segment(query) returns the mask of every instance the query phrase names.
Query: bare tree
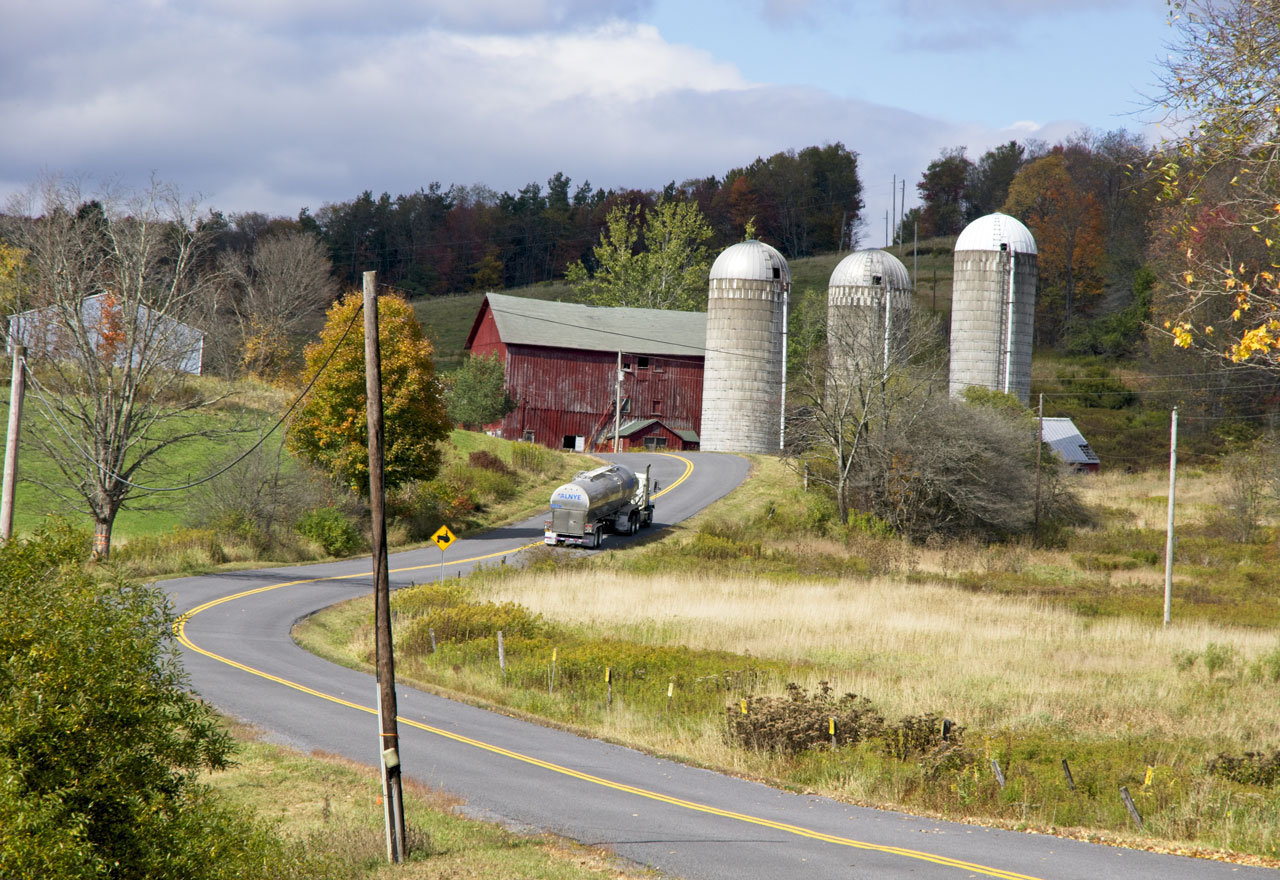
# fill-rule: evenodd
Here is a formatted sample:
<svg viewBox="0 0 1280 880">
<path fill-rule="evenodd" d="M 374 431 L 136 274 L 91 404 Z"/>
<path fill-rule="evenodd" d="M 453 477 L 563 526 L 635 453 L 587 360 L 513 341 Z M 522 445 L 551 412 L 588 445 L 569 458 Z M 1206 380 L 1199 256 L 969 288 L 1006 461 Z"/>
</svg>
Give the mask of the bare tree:
<svg viewBox="0 0 1280 880">
<path fill-rule="evenodd" d="M 842 523 L 848 519 L 855 476 L 884 434 L 902 431 L 924 411 L 931 387 L 945 385 L 944 363 L 938 343 L 936 318 L 916 316 L 914 329 L 909 327 L 909 311 L 885 314 L 882 306 L 832 307 L 821 320 L 824 342 L 815 346 L 792 374 L 790 389 L 794 403 L 787 431 L 790 460 L 794 466 L 806 468 L 810 480 L 829 487 L 834 494 Z"/>
<path fill-rule="evenodd" d="M 225 252 L 219 261 L 225 283 L 221 305 L 230 315 L 235 326 L 241 366 L 255 375 L 277 373 L 295 352 L 290 340 L 320 315 L 334 300 L 338 288 L 331 275 L 330 261 L 318 239 L 308 232 L 283 232 L 256 240 L 251 252 Z"/>
<path fill-rule="evenodd" d="M 51 176 L 12 200 L 3 233 L 22 252 L 23 310 L 10 327 L 28 347 L 32 402 L 45 418 L 28 420 L 32 433 L 60 470 L 63 482 L 41 482 L 49 491 L 89 513 L 95 522 L 94 554 L 99 558 L 108 557 L 114 520 L 121 507 L 140 490 L 136 484 L 159 454 L 187 441 L 226 433 L 193 414 L 218 399 L 208 382 L 194 381 L 189 371 L 199 360 L 199 336 L 184 322 L 213 293 L 207 257 L 208 232 L 196 222 L 194 202 L 184 201 L 173 188 L 156 182 L 137 192 L 108 191 L 88 200 L 77 182 Z"/>
</svg>

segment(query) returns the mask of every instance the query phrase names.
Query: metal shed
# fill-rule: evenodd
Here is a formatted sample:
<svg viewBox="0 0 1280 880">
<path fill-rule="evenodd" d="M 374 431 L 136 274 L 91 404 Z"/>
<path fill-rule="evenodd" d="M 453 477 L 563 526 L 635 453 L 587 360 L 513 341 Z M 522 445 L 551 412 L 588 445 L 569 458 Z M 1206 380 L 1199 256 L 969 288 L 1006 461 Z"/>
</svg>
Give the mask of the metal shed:
<svg viewBox="0 0 1280 880">
<path fill-rule="evenodd" d="M 1042 419 L 1042 434 L 1043 440 L 1063 462 L 1078 472 L 1097 473 L 1100 468 L 1100 460 L 1071 419 L 1066 417 L 1047 417 Z"/>
</svg>

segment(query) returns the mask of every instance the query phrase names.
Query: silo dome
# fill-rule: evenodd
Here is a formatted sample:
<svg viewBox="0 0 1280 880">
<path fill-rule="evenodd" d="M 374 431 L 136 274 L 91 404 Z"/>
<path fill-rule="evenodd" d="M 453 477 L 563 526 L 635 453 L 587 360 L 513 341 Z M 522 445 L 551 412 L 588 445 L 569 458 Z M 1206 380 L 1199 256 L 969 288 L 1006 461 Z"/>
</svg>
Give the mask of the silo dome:
<svg viewBox="0 0 1280 880">
<path fill-rule="evenodd" d="M 710 271 L 710 280 L 745 280 L 790 283 L 789 267 L 779 251 L 767 244 L 756 240 L 749 240 L 729 246 L 715 260 Z"/>
<path fill-rule="evenodd" d="M 829 378 L 836 383 L 853 383 L 869 371 L 878 376 L 893 363 L 903 357 L 909 330 L 912 295 L 911 278 L 905 266 L 892 254 L 879 250 L 859 250 L 845 257 L 835 268 L 830 278 L 828 290 L 827 341 L 830 364 Z"/>
<path fill-rule="evenodd" d="M 1029 401 L 1036 287 L 1038 278 L 1038 254 L 1034 238 L 1025 225 L 1007 214 L 995 213 L 970 222 L 957 239 L 954 256 L 949 392 L 959 397 L 967 386 L 978 386 L 1014 394 L 1026 405 Z"/>
<path fill-rule="evenodd" d="M 780 448 L 785 371 L 785 327 L 790 278 L 788 263 L 774 247 L 751 239 L 731 246 L 718 256 L 710 270 L 707 318 L 707 334 L 700 444 L 702 450 L 772 453 Z"/>
<path fill-rule="evenodd" d="M 1017 253 L 1038 255 L 1035 239 L 1025 225 L 1012 216 L 997 212 L 977 219 L 968 224 L 956 240 L 955 251 L 971 251 L 986 250 L 993 251 L 1012 250 Z"/>
<path fill-rule="evenodd" d="M 884 287 L 897 290 L 910 290 L 912 286 L 909 272 L 901 261 L 891 254 L 883 250 L 868 249 L 853 252 L 844 258 L 833 271 L 829 283 L 829 288 L 844 287 Z"/>
</svg>

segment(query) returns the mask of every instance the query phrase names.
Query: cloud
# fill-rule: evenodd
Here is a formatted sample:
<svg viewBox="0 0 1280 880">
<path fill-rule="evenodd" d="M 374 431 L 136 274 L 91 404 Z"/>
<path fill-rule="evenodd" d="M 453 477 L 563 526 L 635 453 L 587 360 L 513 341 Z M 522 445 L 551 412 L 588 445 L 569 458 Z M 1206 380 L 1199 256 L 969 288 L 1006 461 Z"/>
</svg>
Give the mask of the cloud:
<svg viewBox="0 0 1280 880">
<path fill-rule="evenodd" d="M 846 15 L 852 6 L 850 0 L 760 0 L 761 13 L 765 20 L 776 25 L 788 25 L 801 24 L 809 26 L 818 26 L 825 20 Z"/>
<path fill-rule="evenodd" d="M 859 154 L 872 217 L 893 173 L 915 179 L 942 147 L 964 143 L 974 152 L 1043 127 L 1010 133 L 963 127 L 883 105 L 838 97 L 822 90 L 755 83 L 703 50 L 666 42 L 654 27 L 613 17 L 596 25 L 513 35 L 419 26 L 371 42 L 357 31 L 291 32 L 282 26 L 262 27 L 260 17 L 295 15 L 301 3 L 264 0 L 258 18 L 224 14 L 236 0 L 210 0 L 199 10 L 160 1 L 128 7 L 147 24 L 120 20 L 95 3 L 82 3 L 89 20 L 65 21 L 67 33 L 4 59 L 13 76 L 0 82 L 0 195 L 19 190 L 46 170 L 143 183 L 153 173 L 227 212 L 254 210 L 287 215 L 369 191 L 406 194 L 430 183 L 483 183 L 508 192 L 559 171 L 603 187 L 657 187 L 668 181 L 718 174 L 781 150 L 840 141 Z M 33 32 L 56 24 L 28 17 Z"/>
<path fill-rule="evenodd" d="M 464 32 L 520 33 L 581 28 L 616 19 L 636 19 L 650 8 L 652 0 L 362 0 L 205 0 L 205 8 L 213 15 L 254 22 L 263 26 L 293 30 L 342 28 L 365 32 L 394 32 L 410 28 L 425 27 Z"/>
</svg>

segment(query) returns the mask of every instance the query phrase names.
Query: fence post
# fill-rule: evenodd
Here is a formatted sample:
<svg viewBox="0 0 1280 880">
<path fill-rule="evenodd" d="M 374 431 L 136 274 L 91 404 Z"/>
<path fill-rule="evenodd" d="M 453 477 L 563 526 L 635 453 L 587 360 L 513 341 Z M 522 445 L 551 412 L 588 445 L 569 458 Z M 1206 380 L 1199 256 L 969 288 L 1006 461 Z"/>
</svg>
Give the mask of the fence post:
<svg viewBox="0 0 1280 880">
<path fill-rule="evenodd" d="M 497 630 L 497 638 L 498 660 L 500 668 L 500 672 L 505 676 L 505 659 L 504 638 L 502 630 Z"/>
<path fill-rule="evenodd" d="M 1122 799 L 1131 819 L 1140 831 L 1144 826 L 1142 818 L 1126 786 L 1120 786 L 1120 794 Z"/>
<path fill-rule="evenodd" d="M 1000 767 L 997 759 L 993 758 L 991 760 L 991 765 L 1000 789 L 1004 788 L 1006 784 L 1006 779 Z"/>
<path fill-rule="evenodd" d="M 1067 759 L 1063 758 L 1061 762 L 1062 769 L 1070 790 L 1074 792 L 1077 790 Z"/>
</svg>

